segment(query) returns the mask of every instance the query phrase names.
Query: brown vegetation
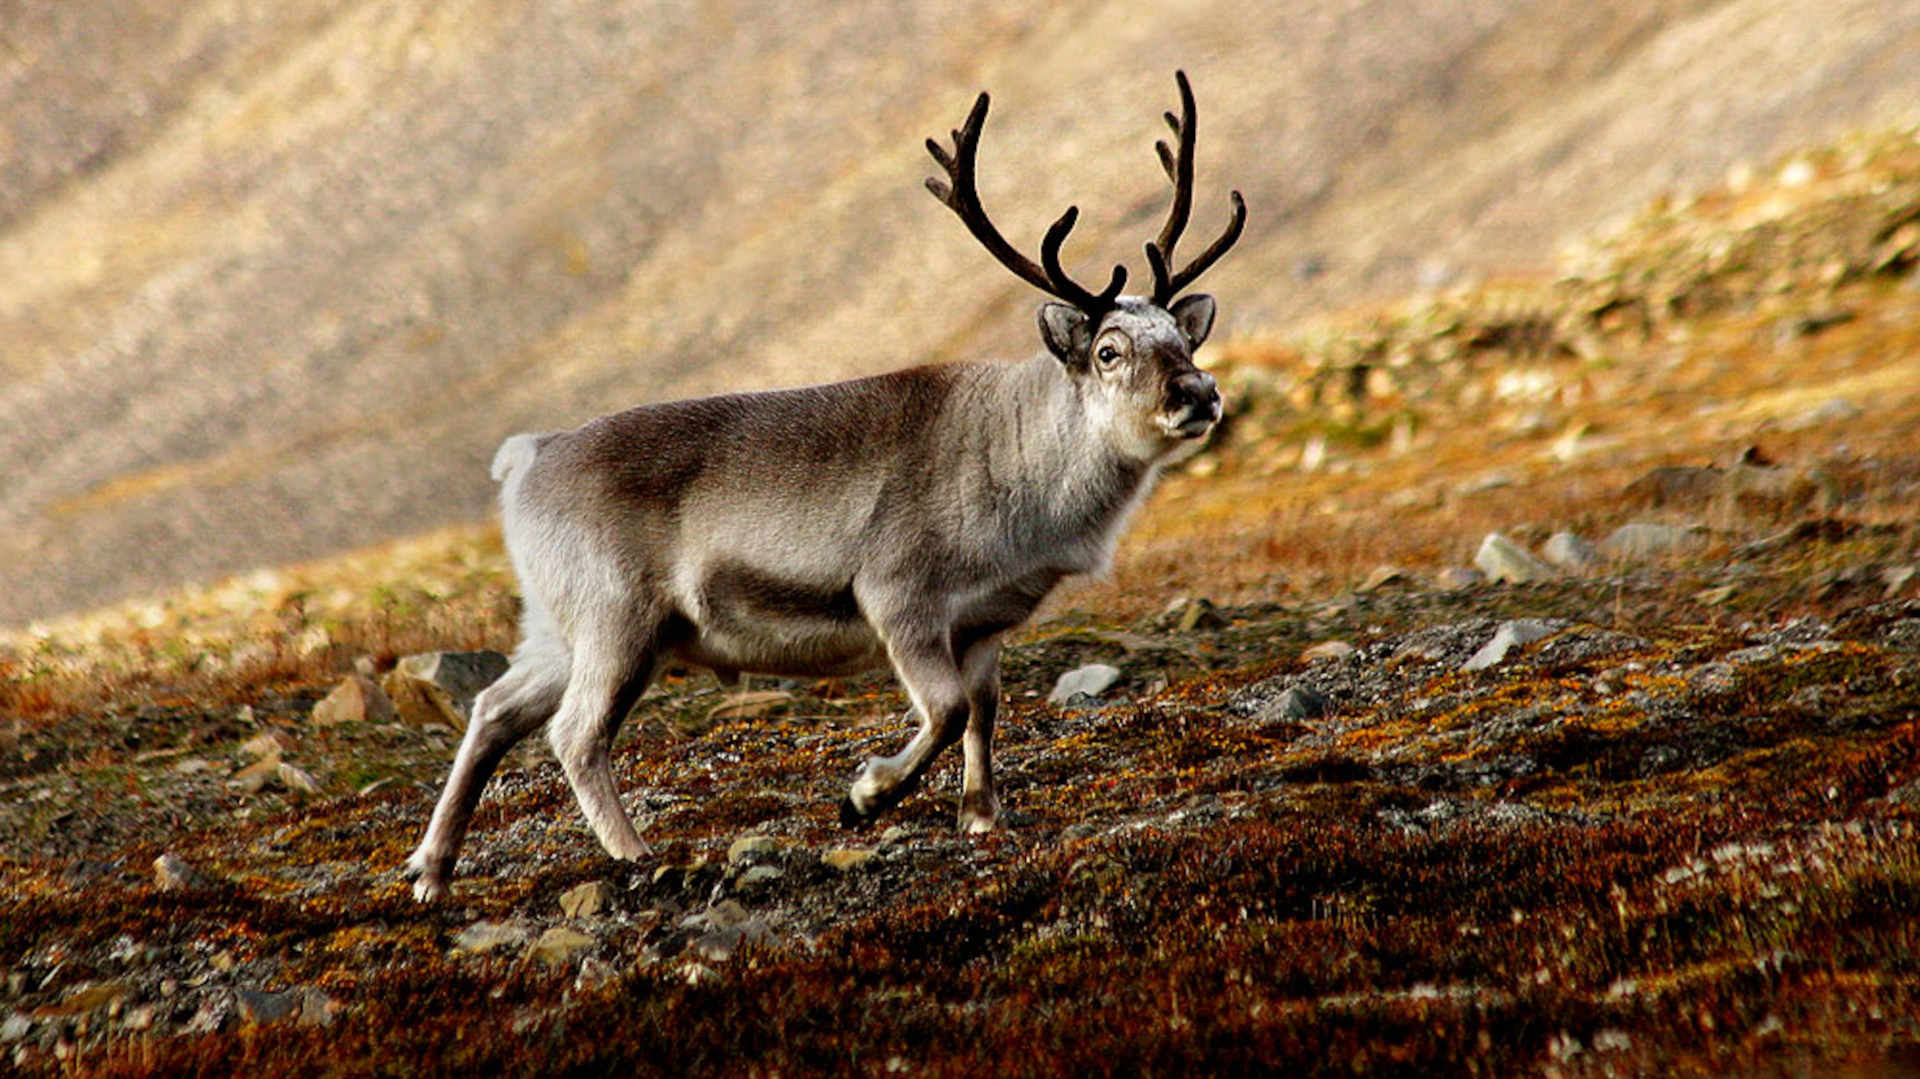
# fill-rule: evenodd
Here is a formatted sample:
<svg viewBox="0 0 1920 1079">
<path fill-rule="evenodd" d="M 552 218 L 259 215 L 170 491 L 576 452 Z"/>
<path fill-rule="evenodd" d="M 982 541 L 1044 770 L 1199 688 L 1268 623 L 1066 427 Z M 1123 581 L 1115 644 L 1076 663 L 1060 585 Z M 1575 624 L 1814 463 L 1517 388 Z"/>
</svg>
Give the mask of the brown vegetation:
<svg viewBox="0 0 1920 1079">
<path fill-rule="evenodd" d="M 952 783 L 908 799 L 880 835 L 839 831 L 832 809 L 855 763 L 898 738 L 898 694 L 881 678 L 767 687 L 734 719 L 705 678 L 675 676 L 644 703 L 615 764 L 660 858 L 611 864 L 593 843 L 541 749 L 522 750 L 482 807 L 451 905 L 418 909 L 398 876 L 452 748 L 448 732 L 373 723 L 314 728 L 307 713 L 359 656 L 510 643 L 513 602 L 498 546 L 486 531 L 456 532 L 66 622 L 4 642 L 0 958 L 18 1037 L 0 1047 L 22 1071 L 132 1075 L 285 1072 L 1117 1074 L 1286 1070 L 1318 1074 L 1888 1074 L 1912 1067 L 1919 1049 L 1920 583 L 1912 575 L 1920 514 L 1920 254 L 1899 239 L 1920 213 L 1915 133 L 1859 141 L 1685 206 L 1657 208 L 1559 284 L 1522 282 L 1345 315 L 1289 340 L 1243 339 L 1217 358 L 1238 406 L 1217 448 L 1170 478 L 1141 516 L 1112 579 L 1080 585 L 1009 650 L 1002 769 L 1014 826 L 978 840 L 951 835 Z M 1535 545 L 1561 528 L 1595 538 L 1628 521 L 1699 526 L 1696 546 L 1534 585 L 1440 586 L 1491 529 Z M 231 785 L 262 733 L 319 783 L 321 795 Z M 1107 700 L 1057 709 L 1042 700 L 1057 673 L 1091 659 L 1116 663 L 1127 677 Z M 1543 619 L 1544 636 L 1484 671 L 1462 663 L 1508 619 Z M 150 864 L 169 851 L 208 878 L 183 892 L 159 889 Z M 612 886 L 601 914 L 565 917 L 561 894 L 595 879 Z M 1181 593 L 1220 604 L 1184 629 L 1160 612 Z M 1660 468 L 1697 470 L 1656 499 L 1627 493 Z M 1309 662 L 1301 650 L 1331 639 L 1355 650 Z M 513 942 L 486 950 L 477 923 L 497 923 Z M 1287 689 L 1312 691 L 1324 705 L 1287 711 Z"/>
</svg>

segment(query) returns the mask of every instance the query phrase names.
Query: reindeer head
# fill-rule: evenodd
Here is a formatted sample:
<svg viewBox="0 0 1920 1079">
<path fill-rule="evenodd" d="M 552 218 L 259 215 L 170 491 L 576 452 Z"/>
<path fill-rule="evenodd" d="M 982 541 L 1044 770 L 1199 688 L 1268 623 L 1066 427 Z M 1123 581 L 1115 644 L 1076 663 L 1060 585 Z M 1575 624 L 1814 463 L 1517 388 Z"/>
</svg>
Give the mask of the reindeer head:
<svg viewBox="0 0 1920 1079">
<path fill-rule="evenodd" d="M 952 132 L 952 152 L 930 138 L 926 145 L 949 179 L 927 179 L 928 189 L 960 218 L 984 247 L 1017 276 L 1061 301 L 1043 304 L 1038 314 L 1042 340 L 1112 431 L 1147 457 L 1161 457 L 1185 443 L 1197 444 L 1221 417 L 1221 400 L 1213 378 L 1195 367 L 1192 356 L 1211 330 L 1216 302 L 1206 293 L 1174 299 L 1236 243 L 1245 223 L 1245 204 L 1238 190 L 1231 192 L 1232 216 L 1223 234 L 1177 273 L 1170 270 L 1174 249 L 1186 225 L 1191 207 L 1196 121 L 1194 97 L 1184 72 L 1176 72 L 1183 115 L 1164 114 L 1179 143 L 1177 151 L 1161 140 L 1155 147 L 1174 190 L 1169 216 L 1158 237 L 1144 246 L 1155 284 L 1151 298 L 1120 294 L 1128 271 L 1116 265 L 1105 289 L 1095 294 L 1071 279 L 1060 264 L 1060 249 L 1078 217 L 1072 205 L 1049 228 L 1042 242 L 1040 266 L 1021 254 L 999 233 L 981 206 L 975 180 L 976 154 L 990 99 L 983 91 L 961 129 Z"/>
</svg>

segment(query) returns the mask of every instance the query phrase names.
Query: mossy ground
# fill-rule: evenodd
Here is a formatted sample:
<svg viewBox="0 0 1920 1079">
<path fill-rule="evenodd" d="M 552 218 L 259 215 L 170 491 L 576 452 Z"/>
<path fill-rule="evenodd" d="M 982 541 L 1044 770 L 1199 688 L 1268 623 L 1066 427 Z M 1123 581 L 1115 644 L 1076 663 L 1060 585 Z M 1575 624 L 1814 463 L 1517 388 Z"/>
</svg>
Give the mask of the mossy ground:
<svg viewBox="0 0 1920 1079">
<path fill-rule="evenodd" d="M 1920 586 L 1911 577 L 1920 499 L 1920 239 L 1888 198 L 1916 175 L 1909 132 L 1868 153 L 1828 158 L 1760 223 L 1793 241 L 1754 239 L 1750 195 L 1706 197 L 1680 227 L 1663 209 L 1586 284 L 1447 297 L 1301 342 L 1242 341 L 1224 351 L 1240 409 L 1215 450 L 1171 478 L 1143 513 L 1112 578 L 1075 587 L 1009 650 L 998 762 L 1010 826 L 984 838 L 953 835 L 953 762 L 872 832 L 841 832 L 834 807 L 855 764 L 900 742 L 900 695 L 882 677 L 784 685 L 737 718 L 703 675 L 676 675 L 642 705 L 616 753 L 616 771 L 657 857 L 620 865 L 599 852 L 543 749 L 518 750 L 481 805 L 449 904 L 416 907 L 399 872 L 447 766 L 452 734 L 393 725 L 312 726 L 307 713 L 360 655 L 511 644 L 512 586 L 493 535 L 463 531 L 15 635 L 0 652 L 4 800 L 0 941 L 11 1064 L 26 1073 L 973 1074 L 1905 1074 L 1920 1063 Z M 1534 543 L 1560 528 L 1597 536 L 1634 519 L 1699 525 L 1699 543 L 1668 558 L 1617 560 L 1540 585 L 1436 585 L 1493 528 Z M 1754 443 L 1773 464 L 1707 492 L 1648 502 L 1631 484 L 1658 466 L 1731 466 Z M 317 797 L 230 784 L 263 732 L 320 782 Z M 455 939 L 483 919 L 535 936 L 564 923 L 591 939 L 556 963 L 517 945 L 474 954 Z M 1106 702 L 1062 710 L 1043 701 L 1057 673 L 1098 658 L 1126 674 Z M 1552 619 L 1550 634 L 1483 672 L 1461 662 L 1509 618 Z M 1739 265 L 1640 254 L 1731 234 Z M 1178 631 L 1157 613 L 1177 594 L 1212 596 L 1219 615 Z M 159 891 L 150 865 L 169 851 L 210 878 L 188 891 Z M 558 897 L 593 879 L 612 885 L 604 912 L 568 920 Z M 1324 715 L 1287 715 L 1269 706 L 1289 686 L 1311 687 L 1330 703 Z M 775 849 L 728 860 L 729 844 L 746 833 L 774 837 Z M 1308 662 L 1304 647 L 1337 638 L 1355 652 Z M 1782 322 L 1793 301 L 1847 318 Z M 843 870 L 820 857 L 840 847 L 872 854 Z"/>
</svg>

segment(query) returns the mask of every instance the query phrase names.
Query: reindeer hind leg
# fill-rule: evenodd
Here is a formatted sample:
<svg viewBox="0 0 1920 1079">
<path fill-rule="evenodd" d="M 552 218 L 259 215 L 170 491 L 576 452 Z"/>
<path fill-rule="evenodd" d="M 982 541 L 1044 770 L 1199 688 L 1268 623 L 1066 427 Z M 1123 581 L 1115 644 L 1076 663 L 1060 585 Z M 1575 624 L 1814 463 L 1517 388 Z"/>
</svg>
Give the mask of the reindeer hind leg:
<svg viewBox="0 0 1920 1079">
<path fill-rule="evenodd" d="M 506 753 L 556 712 L 567 684 L 569 661 L 566 646 L 548 631 L 533 628 L 515 652 L 510 669 L 477 697 L 468 728 L 422 841 L 407 861 L 407 872 L 416 879 L 412 890 L 417 900 L 430 901 L 446 896 L 456 858 L 482 791 Z"/>
<path fill-rule="evenodd" d="M 651 853 L 622 806 L 611 766 L 610 751 L 618 729 L 654 674 L 661 642 L 660 624 L 656 620 L 644 625 L 623 624 L 601 633 L 577 636 L 568 682 L 558 710 L 548 728 L 548 738 L 587 821 L 609 855 L 620 860 L 637 860 Z"/>
</svg>

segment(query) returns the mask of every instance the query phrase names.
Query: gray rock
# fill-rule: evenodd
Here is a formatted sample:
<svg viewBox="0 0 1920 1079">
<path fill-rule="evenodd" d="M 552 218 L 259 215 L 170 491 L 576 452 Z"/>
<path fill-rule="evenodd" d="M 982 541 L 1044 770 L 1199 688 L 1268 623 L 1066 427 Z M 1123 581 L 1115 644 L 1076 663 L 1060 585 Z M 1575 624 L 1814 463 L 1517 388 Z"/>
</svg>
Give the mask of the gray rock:
<svg viewBox="0 0 1920 1079">
<path fill-rule="evenodd" d="M 567 918 L 586 918 L 598 915 L 610 905 L 613 895 L 613 887 L 605 880 L 596 880 L 581 884 L 563 893 L 558 901 L 563 913 Z"/>
<path fill-rule="evenodd" d="M 1503 662 L 1513 649 L 1545 638 L 1558 630 L 1562 625 L 1554 620 L 1540 619 L 1520 619 L 1505 622 L 1500 625 L 1492 638 L 1461 666 L 1463 670 L 1483 670 Z"/>
<path fill-rule="evenodd" d="M 688 950 L 709 962 L 724 962 L 731 958 L 745 938 L 745 933 L 738 926 L 713 931 L 696 938 L 687 944 Z"/>
<path fill-rule="evenodd" d="M 281 783 L 292 793 L 303 796 L 316 796 L 323 793 L 322 787 L 310 773 L 290 763 L 282 761 L 277 764 L 276 773 Z"/>
<path fill-rule="evenodd" d="M 153 865 L 157 887 L 162 891 L 185 891 L 207 887 L 212 881 L 173 852 L 166 852 L 156 858 Z"/>
<path fill-rule="evenodd" d="M 1630 523 L 1619 526 L 1600 543 L 1599 548 L 1605 556 L 1625 560 L 1635 560 L 1663 557 L 1698 547 L 1704 543 L 1704 538 L 1696 527 L 1648 523 Z"/>
<path fill-rule="evenodd" d="M 777 866 L 769 865 L 755 865 L 746 870 L 740 877 L 740 884 L 745 887 L 753 887 L 771 882 L 782 878 L 785 874 L 783 870 Z"/>
<path fill-rule="evenodd" d="M 501 948 L 518 946 L 526 941 L 527 933 L 525 929 L 517 925 L 482 920 L 474 923 L 461 930 L 454 938 L 454 944 L 457 950 L 471 954 L 480 954 Z"/>
<path fill-rule="evenodd" d="M 1479 570 L 1466 567 L 1448 567 L 1439 571 L 1435 577 L 1435 586 L 1445 591 L 1459 591 L 1486 583 L 1486 575 Z"/>
<path fill-rule="evenodd" d="M 764 835 L 744 835 L 733 841 L 727 850 L 727 860 L 729 864 L 736 865 L 749 859 L 770 857 L 779 853 L 784 845 L 776 838 Z"/>
<path fill-rule="evenodd" d="M 744 925 L 749 921 L 751 916 L 744 906 L 736 900 L 726 899 L 710 907 L 706 914 L 708 923 L 718 928 L 724 928 Z"/>
<path fill-rule="evenodd" d="M 1392 585 L 1409 586 L 1416 583 L 1412 577 L 1397 567 L 1386 565 L 1376 567 L 1354 590 L 1361 593 L 1370 593 Z"/>
<path fill-rule="evenodd" d="M 1570 573 L 1583 574 L 1595 567 L 1601 561 L 1598 549 L 1574 533 L 1562 531 L 1553 534 L 1541 548 L 1540 555 L 1548 563 Z"/>
<path fill-rule="evenodd" d="M 1474 557 L 1474 566 L 1485 573 L 1490 580 L 1521 584 L 1550 580 L 1557 576 L 1555 568 L 1500 533 L 1495 532 L 1487 534 Z"/>
<path fill-rule="evenodd" d="M 508 669 L 507 656 L 491 651 L 421 653 L 404 657 L 382 680 L 381 685 L 401 718 L 416 725 L 443 723 L 457 730 L 464 730 L 475 697 Z"/>
<path fill-rule="evenodd" d="M 1254 718 L 1269 722 L 1318 718 L 1326 715 L 1330 708 L 1330 703 L 1327 698 L 1311 689 L 1297 685 L 1288 688 L 1277 698 L 1256 713 Z"/>
<path fill-rule="evenodd" d="M 264 992 L 240 987 L 235 992 L 235 1001 L 242 1019 L 250 1025 L 266 1025 L 281 1022 L 294 1016 L 300 1007 L 300 1001 L 296 994 L 289 992 Z"/>
<path fill-rule="evenodd" d="M 363 674 L 356 672 L 347 678 L 314 707 L 308 721 L 317 726 L 328 726 L 354 722 L 386 723 L 394 721 L 396 714 L 393 703 L 379 685 Z"/>
<path fill-rule="evenodd" d="M 331 1026 L 336 1016 L 344 1009 L 344 1005 L 319 989 L 308 987 L 297 991 L 300 1003 L 298 1021 L 301 1026 Z"/>
<path fill-rule="evenodd" d="M 1308 647 L 1301 654 L 1301 658 L 1310 663 L 1322 661 L 1343 659 L 1354 654 L 1358 651 L 1355 646 L 1345 640 L 1327 640 Z"/>
<path fill-rule="evenodd" d="M 549 966 L 561 966 L 568 965 L 583 952 L 594 946 L 596 942 L 594 938 L 577 930 L 563 926 L 555 926 L 546 930 L 527 950 L 526 957 Z"/>
<path fill-rule="evenodd" d="M 1114 685 L 1121 678 L 1121 670 L 1106 664 L 1095 663 L 1066 672 L 1059 676 L 1055 686 L 1048 698 L 1049 704 L 1064 705 L 1077 695 L 1096 698 Z"/>
<path fill-rule="evenodd" d="M 24 1039 L 32 1029 L 32 1019 L 18 1010 L 10 1013 L 4 1021 L 0 1021 L 0 1042 L 14 1042 Z"/>
<path fill-rule="evenodd" d="M 869 849 L 849 848 L 836 848 L 827 851 L 821 857 L 822 862 L 832 868 L 842 871 L 848 871 L 870 862 L 875 856 L 875 852 Z"/>
</svg>

